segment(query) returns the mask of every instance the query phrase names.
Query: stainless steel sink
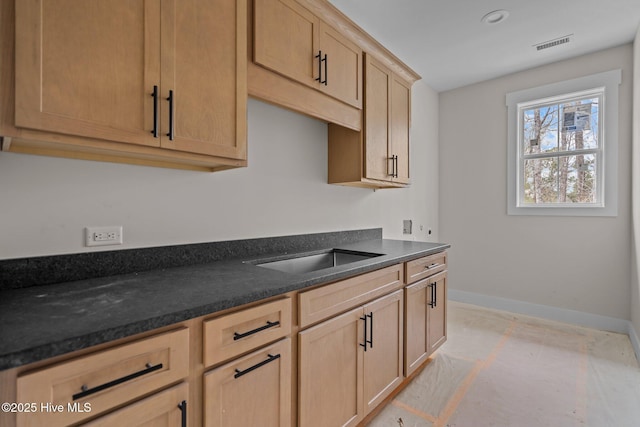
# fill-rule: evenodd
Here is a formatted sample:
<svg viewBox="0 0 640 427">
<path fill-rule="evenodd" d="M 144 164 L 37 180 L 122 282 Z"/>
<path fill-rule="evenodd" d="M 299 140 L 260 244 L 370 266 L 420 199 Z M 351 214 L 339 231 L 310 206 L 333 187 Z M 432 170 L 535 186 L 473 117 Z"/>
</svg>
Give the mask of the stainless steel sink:
<svg viewBox="0 0 640 427">
<path fill-rule="evenodd" d="M 317 252 L 310 254 L 301 254 L 293 255 L 288 258 L 269 261 L 262 261 L 258 260 L 255 265 L 265 268 L 276 270 L 289 273 L 301 274 L 348 264 L 383 255 L 381 254 L 335 249 L 319 253 Z"/>
</svg>

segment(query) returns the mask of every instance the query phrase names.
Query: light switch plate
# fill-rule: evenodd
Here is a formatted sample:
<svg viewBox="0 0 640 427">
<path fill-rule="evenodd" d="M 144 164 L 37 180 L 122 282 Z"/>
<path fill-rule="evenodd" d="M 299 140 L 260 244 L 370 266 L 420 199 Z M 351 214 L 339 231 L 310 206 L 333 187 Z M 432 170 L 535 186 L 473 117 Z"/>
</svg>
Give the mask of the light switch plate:
<svg viewBox="0 0 640 427">
<path fill-rule="evenodd" d="M 403 234 L 412 234 L 412 220 L 403 220 Z"/>
</svg>

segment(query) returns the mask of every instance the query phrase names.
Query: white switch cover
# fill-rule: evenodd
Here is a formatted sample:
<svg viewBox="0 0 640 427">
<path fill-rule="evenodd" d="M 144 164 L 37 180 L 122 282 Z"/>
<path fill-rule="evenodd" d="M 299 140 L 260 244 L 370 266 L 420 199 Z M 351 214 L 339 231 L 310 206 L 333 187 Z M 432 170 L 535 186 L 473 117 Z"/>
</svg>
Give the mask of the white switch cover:
<svg viewBox="0 0 640 427">
<path fill-rule="evenodd" d="M 85 227 L 85 245 L 88 246 L 123 245 L 123 226 L 103 226 L 101 227 Z"/>
</svg>

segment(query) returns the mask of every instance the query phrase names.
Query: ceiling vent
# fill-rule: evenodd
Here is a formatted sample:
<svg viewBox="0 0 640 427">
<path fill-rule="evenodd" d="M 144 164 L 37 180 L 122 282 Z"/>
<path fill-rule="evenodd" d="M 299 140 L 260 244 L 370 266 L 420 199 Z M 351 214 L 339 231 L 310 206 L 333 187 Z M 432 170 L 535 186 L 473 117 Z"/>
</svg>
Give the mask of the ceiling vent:
<svg viewBox="0 0 640 427">
<path fill-rule="evenodd" d="M 570 34 L 559 38 L 547 41 L 534 45 L 538 51 L 549 48 L 568 43 L 570 42 L 573 35 L 574 34 Z"/>
</svg>

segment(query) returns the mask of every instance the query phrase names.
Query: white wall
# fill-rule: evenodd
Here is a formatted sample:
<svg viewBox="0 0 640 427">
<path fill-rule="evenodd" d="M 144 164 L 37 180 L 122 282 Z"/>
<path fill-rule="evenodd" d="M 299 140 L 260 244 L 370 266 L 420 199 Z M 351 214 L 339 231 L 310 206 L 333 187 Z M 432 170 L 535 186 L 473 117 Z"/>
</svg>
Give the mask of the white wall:
<svg viewBox="0 0 640 427">
<path fill-rule="evenodd" d="M 450 252 L 449 285 L 451 289 L 488 297 L 494 297 L 620 319 L 630 319 L 629 289 L 631 268 L 631 213 L 630 189 L 632 58 L 631 44 L 533 69 L 446 92 L 440 94 L 440 238 L 452 244 Z M 621 67 L 623 83 L 620 87 L 619 148 L 619 213 L 617 217 L 579 217 L 507 216 L 507 116 L 505 97 L 507 93 Z"/>
<path fill-rule="evenodd" d="M 631 300 L 631 318 L 635 334 L 640 333 L 640 28 L 639 26 L 633 46 L 633 126 L 633 182 L 632 186 L 633 196 L 634 239 L 635 243 L 633 252 L 632 265 Z M 636 350 L 639 355 L 640 351 Z M 637 343 L 637 335 L 635 338 Z"/>
<path fill-rule="evenodd" d="M 413 219 L 417 229 L 416 240 L 436 241 L 438 224 L 437 210 L 438 188 L 437 116 L 438 94 L 421 82 L 416 82 L 413 93 L 413 114 L 411 171 L 413 184 L 410 188 L 376 191 L 327 184 L 327 127 L 324 123 L 250 98 L 248 108 L 249 164 L 247 168 L 211 173 L 185 171 L 5 153 L 0 153 L 0 259 L 83 252 L 83 230 L 84 226 L 123 225 L 125 245 L 109 246 L 96 250 L 107 250 L 260 237 L 381 227 L 385 238 L 402 238 L 402 219 Z M 433 227 L 435 234 L 427 236 L 426 227 Z M 420 223 L 425 227 L 421 234 L 418 230 Z"/>
</svg>

